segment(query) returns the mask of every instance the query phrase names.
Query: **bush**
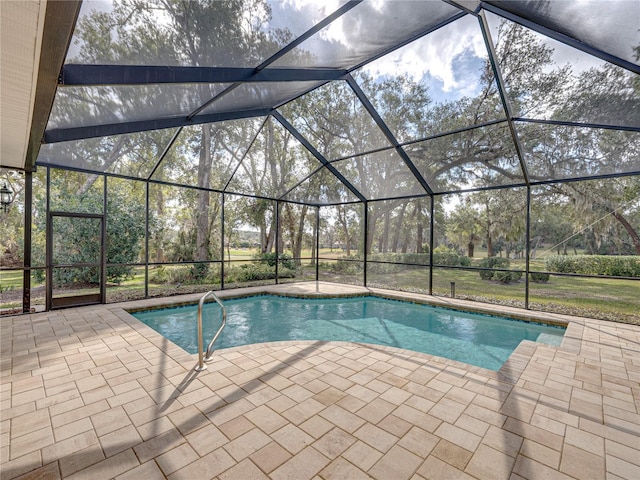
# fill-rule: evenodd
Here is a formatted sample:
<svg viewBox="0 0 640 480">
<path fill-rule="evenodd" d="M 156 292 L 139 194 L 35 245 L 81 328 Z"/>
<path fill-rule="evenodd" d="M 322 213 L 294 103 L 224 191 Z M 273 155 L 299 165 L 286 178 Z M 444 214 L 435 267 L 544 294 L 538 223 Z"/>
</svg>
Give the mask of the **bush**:
<svg viewBox="0 0 640 480">
<path fill-rule="evenodd" d="M 518 271 L 496 271 L 493 276 L 493 280 L 497 281 L 504 284 L 513 283 L 518 282 L 522 276 L 522 272 Z"/>
<path fill-rule="evenodd" d="M 550 274 L 546 273 L 535 272 L 531 272 L 530 275 L 530 279 L 535 283 L 546 283 L 548 282 L 550 278 Z"/>
<path fill-rule="evenodd" d="M 266 264 L 245 264 L 235 268 L 230 269 L 227 275 L 227 281 L 232 282 L 246 282 L 260 280 L 276 279 L 275 266 L 270 266 Z M 294 278 L 296 274 L 295 269 L 283 268 L 278 268 L 278 278 Z"/>
<path fill-rule="evenodd" d="M 253 258 L 258 261 L 271 267 L 275 267 L 276 261 L 278 261 L 278 255 L 274 252 L 267 252 L 265 253 L 260 253 L 256 254 Z M 279 256 L 280 266 L 289 269 L 295 270 L 296 268 L 295 262 L 290 254 L 286 253 L 281 253 Z"/>
<path fill-rule="evenodd" d="M 552 272 L 567 273 L 573 273 L 589 275 L 640 277 L 640 256 L 618 256 L 596 255 L 576 255 L 568 256 L 553 256 L 546 258 L 545 263 L 546 269 Z"/>
<path fill-rule="evenodd" d="M 498 257 L 489 257 L 481 260 L 479 266 L 484 268 L 495 269 L 508 269 L 510 265 L 510 262 L 508 258 Z M 478 273 L 483 280 L 491 280 L 495 277 L 496 272 L 489 270 L 482 270 Z M 498 272 L 501 273 L 510 273 L 508 272 Z M 510 283 L 508 281 L 502 283 Z M 503 278 L 507 278 L 504 275 Z"/>
</svg>

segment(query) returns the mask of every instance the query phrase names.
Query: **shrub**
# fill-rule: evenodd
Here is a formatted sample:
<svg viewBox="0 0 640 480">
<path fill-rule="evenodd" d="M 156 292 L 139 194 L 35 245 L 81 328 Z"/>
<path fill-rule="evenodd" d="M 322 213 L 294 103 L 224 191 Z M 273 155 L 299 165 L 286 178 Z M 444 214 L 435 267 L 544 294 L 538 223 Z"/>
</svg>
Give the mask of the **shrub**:
<svg viewBox="0 0 640 480">
<path fill-rule="evenodd" d="M 268 252 L 264 253 L 259 253 L 254 256 L 254 259 L 271 267 L 275 267 L 276 261 L 278 261 L 278 255 L 274 252 Z M 286 253 L 281 253 L 279 256 L 280 266 L 289 269 L 295 270 L 296 268 L 295 262 L 290 254 Z"/>
<path fill-rule="evenodd" d="M 531 272 L 530 275 L 530 279 L 535 283 L 546 283 L 548 282 L 550 278 L 550 274 L 546 273 L 536 272 Z"/>
<path fill-rule="evenodd" d="M 573 273 L 591 275 L 640 277 L 640 256 L 618 256 L 596 255 L 573 255 L 571 256 L 556 256 L 546 257 L 545 264 L 546 269 L 552 272 L 567 273 Z"/>
<path fill-rule="evenodd" d="M 510 265 L 510 262 L 508 258 L 498 257 L 489 257 L 481 260 L 479 266 L 484 268 L 495 269 L 508 269 Z M 478 273 L 483 280 L 489 280 L 493 279 L 496 272 L 489 270 L 482 270 Z M 508 281 L 502 283 L 510 283 Z M 501 272 L 504 273 L 509 273 L 507 272 Z"/>
<path fill-rule="evenodd" d="M 275 279 L 275 266 L 270 266 L 266 264 L 245 264 L 235 268 L 230 269 L 227 275 L 227 280 L 230 282 L 245 282 L 261 280 Z M 282 268 L 278 268 L 278 278 L 294 278 L 296 274 L 295 269 Z"/>
<path fill-rule="evenodd" d="M 512 271 L 499 271 L 495 272 L 493 276 L 493 280 L 497 281 L 504 284 L 513 283 L 518 282 L 522 276 L 522 272 L 518 271 Z"/>
</svg>

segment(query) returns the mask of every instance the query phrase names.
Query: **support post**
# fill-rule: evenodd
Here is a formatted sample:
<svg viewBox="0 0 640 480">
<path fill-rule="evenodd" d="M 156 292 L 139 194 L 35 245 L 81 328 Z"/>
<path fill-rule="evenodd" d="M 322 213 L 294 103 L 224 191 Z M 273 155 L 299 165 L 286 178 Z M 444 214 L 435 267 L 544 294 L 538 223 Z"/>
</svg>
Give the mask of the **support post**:
<svg viewBox="0 0 640 480">
<path fill-rule="evenodd" d="M 276 253 L 275 272 L 275 283 L 277 286 L 278 282 L 279 265 L 280 257 L 280 225 L 279 210 L 280 204 L 278 200 L 276 200 L 275 203 L 276 228 L 275 237 L 275 249 Z"/>
<path fill-rule="evenodd" d="M 430 261 L 429 270 L 429 295 L 433 295 L 433 262 L 434 256 L 433 252 L 434 248 L 434 224 L 435 226 L 434 217 L 434 211 L 435 195 L 430 198 L 430 227 L 429 250 L 429 257 Z"/>
<path fill-rule="evenodd" d="M 23 276 L 23 305 L 22 309 L 23 313 L 30 313 L 31 269 L 32 243 L 31 237 L 32 233 L 32 172 L 28 169 L 25 173 L 24 208 L 24 229 Z"/>
<path fill-rule="evenodd" d="M 148 178 L 145 183 L 145 210 L 146 214 L 145 217 L 145 276 L 144 297 L 147 298 L 149 297 L 149 234 L 150 212 L 150 184 Z"/>
<path fill-rule="evenodd" d="M 525 309 L 529 309 L 529 300 L 530 278 L 530 238 L 531 234 L 530 230 L 531 198 L 531 188 L 529 184 L 527 188 L 526 221 L 526 231 L 525 233 L 526 237 L 525 241 L 526 249 L 525 279 Z"/>
<path fill-rule="evenodd" d="M 100 296 L 102 305 L 107 303 L 106 292 L 107 268 L 107 223 L 108 219 L 107 208 L 107 176 L 103 174 L 103 208 L 101 226 L 101 253 L 100 262 L 101 266 L 100 283 Z"/>
<path fill-rule="evenodd" d="M 320 222 L 320 206 L 316 206 L 316 243 L 315 274 L 315 278 L 316 282 L 319 281 L 319 253 L 320 243 L 319 238 L 320 234 L 319 230 Z"/>
<path fill-rule="evenodd" d="M 364 240 L 364 246 L 363 251 L 364 249 L 363 272 L 363 283 L 366 288 L 367 284 L 367 258 L 369 253 L 367 248 L 368 244 L 368 203 L 366 200 L 363 202 L 364 210 L 364 236 L 363 234 Z M 349 241 L 348 237 L 346 241 Z"/>
<path fill-rule="evenodd" d="M 221 266 L 220 270 L 221 278 L 221 289 L 224 289 L 225 269 L 225 194 L 226 193 L 222 192 L 221 197 L 221 235 L 222 239 L 221 244 Z"/>
</svg>

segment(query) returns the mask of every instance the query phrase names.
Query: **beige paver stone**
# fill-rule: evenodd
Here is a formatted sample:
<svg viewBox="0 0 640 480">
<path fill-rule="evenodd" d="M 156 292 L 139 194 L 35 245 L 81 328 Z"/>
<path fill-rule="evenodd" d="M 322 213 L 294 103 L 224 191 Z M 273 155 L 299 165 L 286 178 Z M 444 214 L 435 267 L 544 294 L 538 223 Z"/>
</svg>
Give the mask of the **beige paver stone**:
<svg viewBox="0 0 640 480">
<path fill-rule="evenodd" d="M 74 422 L 64 425 L 54 429 L 54 436 L 57 441 L 61 441 L 81 433 L 86 432 L 93 429 L 93 424 L 89 418 L 84 418 Z"/>
<path fill-rule="evenodd" d="M 299 425 L 299 429 L 300 428 L 313 437 L 317 439 L 321 437 L 335 426 L 332 423 L 317 415 L 315 415 Z"/>
<path fill-rule="evenodd" d="M 338 406 L 348 411 L 348 412 L 355 413 L 366 405 L 365 401 L 348 394 L 334 404 Z"/>
<path fill-rule="evenodd" d="M 146 441 L 141 443 L 134 447 L 135 453 L 142 464 L 149 460 L 185 442 L 185 439 L 176 429 L 170 430 Z"/>
<path fill-rule="evenodd" d="M 459 480 L 472 480 L 473 478 L 460 470 L 434 456 L 429 456 L 421 465 L 417 472 L 422 478 L 429 480 L 440 480 L 444 479 Z"/>
<path fill-rule="evenodd" d="M 25 434 L 13 440 L 10 444 L 10 456 L 11 460 L 21 457 L 29 453 L 43 448 L 54 443 L 53 431 L 51 427 L 45 427 Z"/>
<path fill-rule="evenodd" d="M 580 480 L 594 480 L 604 478 L 605 474 L 605 461 L 604 456 L 596 455 L 571 445 L 565 444 L 562 452 L 562 456 L 560 466 L 560 471 Z"/>
<path fill-rule="evenodd" d="M 442 460 L 460 470 L 463 471 L 474 453 L 444 439 L 441 439 L 431 452 L 432 455 Z"/>
<path fill-rule="evenodd" d="M 220 475 L 218 478 L 221 480 L 236 480 L 240 479 L 263 480 L 268 480 L 268 477 L 253 463 L 249 459 L 245 459 Z"/>
<path fill-rule="evenodd" d="M 175 428 L 174 424 L 165 416 L 152 421 L 142 425 L 136 427 L 137 431 L 141 438 L 145 441 L 155 437 L 163 433 Z"/>
<path fill-rule="evenodd" d="M 213 478 L 232 467 L 236 463 L 233 459 L 224 449 L 220 448 L 208 454 L 166 477 L 170 480 L 189 480 L 209 478 Z"/>
<path fill-rule="evenodd" d="M 396 416 L 392 414 L 387 416 L 377 424 L 377 426 L 396 436 L 400 438 L 406 434 L 413 426 L 412 422 L 407 421 Z"/>
<path fill-rule="evenodd" d="M 58 480 L 61 478 L 60 473 L 59 466 L 57 462 L 53 462 L 18 477 L 14 480 Z"/>
<path fill-rule="evenodd" d="M 360 441 L 358 441 L 341 455 L 351 463 L 364 471 L 368 471 L 383 455 L 381 452 Z"/>
<path fill-rule="evenodd" d="M 321 478 L 327 480 L 366 480 L 371 478 L 371 477 L 355 466 L 344 459 L 340 457 L 331 462 L 325 469 L 323 469 L 320 473 Z"/>
<path fill-rule="evenodd" d="M 428 455 L 438 443 L 438 437 L 417 427 L 412 427 L 400 440 L 397 444 L 422 458 L 426 458 Z"/>
<path fill-rule="evenodd" d="M 76 453 L 77 452 L 92 446 L 98 444 L 98 439 L 94 431 L 91 430 L 53 444 L 42 449 L 42 457 L 45 464 Z"/>
<path fill-rule="evenodd" d="M 555 469 L 559 467 L 561 455 L 560 452 L 549 448 L 539 443 L 526 439 L 522 444 L 520 451 L 520 454 L 525 456 L 531 459 Z"/>
<path fill-rule="evenodd" d="M 261 405 L 253 410 L 246 413 L 244 416 L 264 432 L 270 434 L 288 423 L 286 419 L 265 405 Z"/>
<path fill-rule="evenodd" d="M 272 441 L 268 444 L 248 457 L 265 472 L 269 473 L 293 456 L 285 449 L 277 443 Z"/>
<path fill-rule="evenodd" d="M 221 425 L 255 408 L 255 406 L 243 398 L 238 400 L 217 410 L 207 413 L 207 416 L 215 426 Z"/>
<path fill-rule="evenodd" d="M 299 428 L 292 424 L 288 424 L 272 434 L 271 437 L 273 439 L 294 455 L 312 443 L 314 439 L 309 435 Z"/>
<path fill-rule="evenodd" d="M 610 455 L 606 455 L 606 465 L 607 477 L 611 474 L 627 480 L 632 480 L 640 478 L 640 467 L 638 465 Z"/>
<path fill-rule="evenodd" d="M 137 445 L 143 442 L 136 429 L 132 424 L 128 426 L 100 437 L 100 442 L 106 456 L 109 457 L 126 449 Z"/>
<path fill-rule="evenodd" d="M 453 425 L 443 422 L 436 430 L 434 434 L 451 442 L 463 448 L 472 452 L 476 449 L 482 439 L 483 438 Z"/>
<path fill-rule="evenodd" d="M 331 461 L 312 447 L 308 446 L 272 472 L 269 477 L 275 480 L 307 480 L 312 478 Z"/>
<path fill-rule="evenodd" d="M 602 405 L 597 404 L 583 400 L 579 398 L 572 397 L 569 408 L 569 412 L 581 417 L 583 417 L 592 420 L 592 421 L 602 423 L 603 419 L 603 409 Z"/>
<path fill-rule="evenodd" d="M 610 440 L 605 440 L 605 448 L 607 456 L 612 456 L 618 458 L 636 465 L 640 466 L 640 439 L 639 437 L 637 447 L 633 448 Z"/>
<path fill-rule="evenodd" d="M 257 426 L 252 423 L 244 416 L 240 416 L 218 427 L 221 432 L 228 438 L 231 440 L 233 440 L 243 434 L 251 430 Z"/>
<path fill-rule="evenodd" d="M 166 478 L 161 471 L 158 466 L 154 461 L 149 461 L 117 477 L 116 476 L 116 480 L 138 480 L 142 479 L 147 480 L 163 480 Z"/>
<path fill-rule="evenodd" d="M 522 437 L 514 433 L 491 426 L 483 437 L 482 442 L 496 450 L 500 451 L 515 458 L 519 451 L 523 441 Z"/>
<path fill-rule="evenodd" d="M 166 476 L 178 470 L 195 461 L 199 458 L 198 454 L 192 449 L 190 445 L 185 443 L 178 446 L 155 458 L 155 460 Z"/>
<path fill-rule="evenodd" d="M 366 423 L 352 434 L 357 438 L 384 453 L 388 451 L 392 446 L 398 442 L 398 437 L 395 436 L 380 428 L 369 423 Z"/>
<path fill-rule="evenodd" d="M 455 423 L 455 425 L 476 435 L 483 436 L 491 425 L 489 424 L 466 414 L 462 414 Z"/>
<path fill-rule="evenodd" d="M 513 418 L 510 418 L 505 422 L 504 429 L 510 432 L 520 436 L 545 445 L 556 450 L 560 451 L 563 443 L 563 437 L 552 433 L 546 430 L 540 428 L 517 420 Z"/>
<path fill-rule="evenodd" d="M 254 428 L 232 441 L 224 445 L 225 450 L 237 461 L 239 461 L 247 457 L 260 449 L 266 445 L 271 441 L 270 437 L 263 432 L 259 428 Z"/>
<path fill-rule="evenodd" d="M 569 426 L 566 430 L 566 433 L 564 438 L 565 444 L 569 444 L 599 456 L 604 456 L 604 438 L 594 434 Z"/>
<path fill-rule="evenodd" d="M 510 476 L 512 468 L 515 463 L 515 458 L 493 449 L 485 445 L 480 445 L 469 462 L 465 471 L 473 476 L 480 478 L 489 478 L 497 480 L 503 479 L 507 480 Z"/>
<path fill-rule="evenodd" d="M 371 423 L 376 424 L 384 418 L 396 408 L 396 405 L 381 398 L 377 398 L 372 401 L 355 412 L 358 416 Z"/>
<path fill-rule="evenodd" d="M 430 432 L 434 432 L 442 422 L 442 420 L 431 415 L 427 414 L 407 405 L 400 405 L 393 413 L 394 416 L 401 418 L 412 425 L 418 426 L 418 427 Z"/>
<path fill-rule="evenodd" d="M 32 451 L 32 452 L 9 461 L 3 464 L 1 471 L 3 480 L 5 476 L 8 478 L 13 478 L 42 466 L 41 456 L 40 451 Z"/>
<path fill-rule="evenodd" d="M 545 480 L 572 480 L 573 477 L 571 477 L 536 461 L 523 456 L 518 456 L 513 471 L 517 474 L 524 478 L 532 480 L 536 479 Z"/>
<path fill-rule="evenodd" d="M 184 437 L 196 452 L 201 456 L 205 455 L 215 450 L 224 445 L 229 441 L 219 429 L 213 425 L 208 425 L 191 433 Z"/>
<path fill-rule="evenodd" d="M 60 470 L 63 477 L 66 477 L 72 474 L 104 460 L 105 456 L 100 445 L 97 442 L 91 446 L 67 456 L 59 459 Z"/>
<path fill-rule="evenodd" d="M 400 446 L 396 445 L 387 452 L 367 473 L 373 477 L 380 480 L 393 479 L 399 480 L 408 479 L 416 472 L 422 461 L 422 459 Z"/>
<path fill-rule="evenodd" d="M 129 449 L 121 453 L 96 463 L 89 467 L 79 471 L 67 478 L 71 480 L 104 480 L 111 479 L 140 465 L 132 449 Z"/>
<path fill-rule="evenodd" d="M 11 438 L 16 438 L 34 431 L 43 429 L 51 426 L 51 422 L 47 408 L 39 410 L 15 417 L 10 420 L 10 434 Z"/>
<path fill-rule="evenodd" d="M 100 412 L 90 417 L 97 434 L 100 436 L 118 430 L 131 424 L 130 420 L 123 408 L 121 406 Z"/>
<path fill-rule="evenodd" d="M 353 436 L 336 427 L 312 444 L 315 449 L 330 459 L 334 459 L 352 445 L 357 440 Z"/>
<path fill-rule="evenodd" d="M 177 410 L 168 414 L 168 417 L 173 423 L 182 435 L 186 435 L 204 426 L 209 424 L 209 419 L 202 414 L 196 407 L 190 405 L 182 409 Z"/>
<path fill-rule="evenodd" d="M 335 404 L 328 407 L 319 413 L 322 417 L 343 429 L 349 433 L 352 433 L 365 423 L 361 418 Z"/>
</svg>

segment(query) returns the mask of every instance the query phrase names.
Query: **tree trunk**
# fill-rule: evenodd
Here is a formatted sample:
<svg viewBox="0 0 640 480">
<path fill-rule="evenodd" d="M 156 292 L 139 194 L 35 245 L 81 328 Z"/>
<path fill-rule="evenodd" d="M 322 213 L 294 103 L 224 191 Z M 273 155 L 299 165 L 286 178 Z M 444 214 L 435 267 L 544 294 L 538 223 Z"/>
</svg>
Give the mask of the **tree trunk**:
<svg viewBox="0 0 640 480">
<path fill-rule="evenodd" d="M 297 234 L 295 238 L 295 249 L 293 255 L 295 259 L 296 265 L 301 266 L 301 259 L 300 261 L 303 239 L 304 225 L 304 221 L 307 213 L 308 205 L 303 205 L 298 224 Z"/>
<path fill-rule="evenodd" d="M 474 256 L 474 246 L 475 248 L 474 242 L 470 241 L 468 244 L 468 256 L 469 258 L 473 258 Z"/>
<path fill-rule="evenodd" d="M 210 255 L 209 248 L 210 243 L 209 220 L 209 212 L 210 192 L 207 190 L 199 190 L 197 199 L 196 218 L 196 249 L 195 260 L 209 260 Z M 212 162 L 211 147 L 211 125 L 202 125 L 202 132 L 199 165 L 198 166 L 198 186 L 204 188 L 210 188 L 210 178 Z"/>
<path fill-rule="evenodd" d="M 379 242 L 379 252 L 383 253 L 387 253 L 390 225 L 390 212 L 387 210 L 384 214 L 383 234 Z"/>
<path fill-rule="evenodd" d="M 486 242 L 487 246 L 487 255 L 488 257 L 492 257 L 496 255 L 494 254 L 493 249 L 492 238 L 491 234 L 487 234 Z"/>
<path fill-rule="evenodd" d="M 313 229 L 312 241 L 311 250 L 311 259 L 310 264 L 315 267 L 316 261 L 316 247 L 318 235 L 319 233 L 317 227 L 318 223 L 314 218 Z M 316 208 L 316 216 L 319 215 L 319 208 Z M 331 243 L 334 241 L 331 237 Z"/>
<path fill-rule="evenodd" d="M 422 253 L 422 246 L 424 242 L 424 227 L 422 223 L 421 207 L 421 203 L 419 200 L 416 204 L 415 217 L 417 227 L 416 244 L 417 242 L 416 249 L 416 253 Z"/>
<path fill-rule="evenodd" d="M 612 214 L 613 217 L 622 224 L 625 229 L 630 236 L 635 249 L 637 254 L 640 255 L 640 237 L 631 224 L 624 217 L 624 216 L 616 211 L 613 211 Z"/>
<path fill-rule="evenodd" d="M 399 244 L 400 235 L 403 230 L 403 224 L 406 208 L 408 204 L 406 201 L 403 205 L 399 215 L 397 221 L 396 229 L 393 237 L 391 251 L 395 253 L 397 252 Z M 402 247 L 403 253 L 406 253 L 407 249 L 407 239 L 406 237 Z"/>
</svg>

